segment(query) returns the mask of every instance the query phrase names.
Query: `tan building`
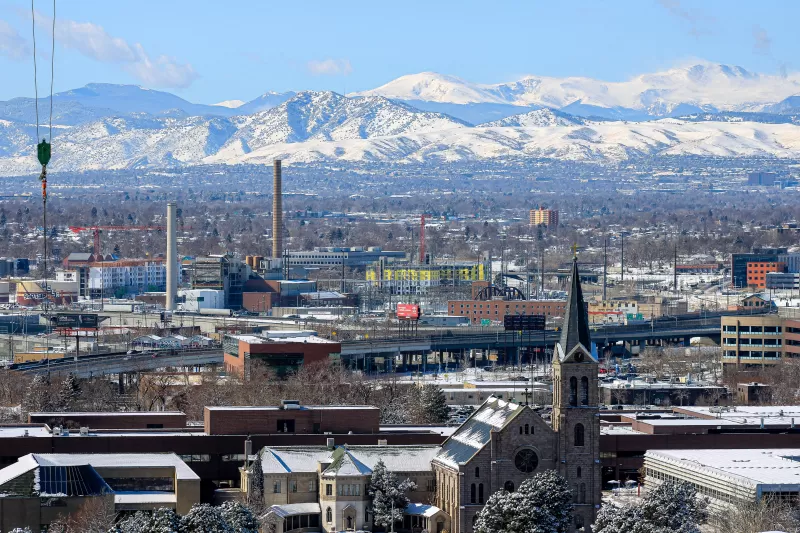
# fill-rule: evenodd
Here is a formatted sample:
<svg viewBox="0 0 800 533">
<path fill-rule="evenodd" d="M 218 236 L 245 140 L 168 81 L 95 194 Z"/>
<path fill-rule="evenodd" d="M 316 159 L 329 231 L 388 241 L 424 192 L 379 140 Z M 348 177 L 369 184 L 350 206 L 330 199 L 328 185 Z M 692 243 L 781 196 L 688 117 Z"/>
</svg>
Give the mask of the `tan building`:
<svg viewBox="0 0 800 533">
<path fill-rule="evenodd" d="M 16 527 L 29 527 L 33 533 L 42 531 L 60 516 L 66 516 L 78 510 L 84 503 L 93 498 L 107 499 L 117 512 L 171 508 L 183 516 L 193 505 L 200 502 L 200 479 L 175 453 L 160 454 L 29 454 L 20 458 L 18 462 L 0 470 L 0 530 L 7 531 Z"/>
<path fill-rule="evenodd" d="M 480 324 L 482 320 L 487 320 L 502 322 L 505 315 L 522 315 L 541 314 L 547 318 L 558 317 L 563 317 L 566 304 L 564 300 L 508 300 L 495 299 L 491 300 L 464 300 L 448 301 L 448 316 L 468 316 L 472 324 Z"/>
<path fill-rule="evenodd" d="M 795 358 L 800 357 L 800 320 L 786 318 L 776 315 L 757 315 L 755 316 L 723 316 L 721 320 L 721 344 L 723 352 L 722 361 L 724 365 L 775 365 L 784 358 Z"/>
<path fill-rule="evenodd" d="M 628 319 L 640 319 L 638 307 L 638 303 L 633 300 L 605 300 L 607 301 L 590 302 L 588 306 L 588 313 L 590 324 L 626 324 Z"/>
<path fill-rule="evenodd" d="M 548 226 L 557 226 L 559 219 L 559 212 L 556 210 L 541 208 L 530 210 L 529 217 L 529 226 L 536 226 L 541 225 Z"/>
</svg>

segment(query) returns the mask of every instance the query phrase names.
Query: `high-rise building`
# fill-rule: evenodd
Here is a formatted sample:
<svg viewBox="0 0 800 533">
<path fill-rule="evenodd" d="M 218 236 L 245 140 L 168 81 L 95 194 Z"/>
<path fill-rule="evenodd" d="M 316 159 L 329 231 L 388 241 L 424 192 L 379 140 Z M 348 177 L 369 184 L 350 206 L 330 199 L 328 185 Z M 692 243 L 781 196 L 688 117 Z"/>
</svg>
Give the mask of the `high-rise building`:
<svg viewBox="0 0 800 533">
<path fill-rule="evenodd" d="M 757 262 L 748 262 L 746 267 L 747 277 L 747 286 L 762 289 L 766 288 L 767 273 L 781 273 L 786 272 L 786 266 L 784 262 L 768 261 L 759 261 Z"/>
<path fill-rule="evenodd" d="M 549 226 L 558 226 L 559 214 L 557 210 L 543 208 L 539 208 L 530 210 L 529 217 L 529 222 L 530 226 L 536 226 L 540 225 Z"/>
</svg>

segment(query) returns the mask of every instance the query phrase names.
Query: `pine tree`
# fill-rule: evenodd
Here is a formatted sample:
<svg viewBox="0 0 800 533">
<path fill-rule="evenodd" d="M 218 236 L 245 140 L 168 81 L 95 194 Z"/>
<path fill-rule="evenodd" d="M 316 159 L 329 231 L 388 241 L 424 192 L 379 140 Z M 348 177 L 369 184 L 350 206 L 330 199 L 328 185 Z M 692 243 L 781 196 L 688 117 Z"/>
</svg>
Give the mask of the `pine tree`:
<svg viewBox="0 0 800 533">
<path fill-rule="evenodd" d="M 372 504 L 375 524 L 387 527 L 393 522 L 398 522 L 402 521 L 405 509 L 410 501 L 405 492 L 416 490 L 416 484 L 408 479 L 398 483 L 395 474 L 387 470 L 384 462 L 380 459 L 373 469 L 369 490 L 369 494 L 373 499 Z"/>
<path fill-rule="evenodd" d="M 449 407 L 447 404 L 446 396 L 441 388 L 432 384 L 427 384 L 422 386 L 419 392 L 419 422 L 425 424 L 438 424 L 447 422 L 449 415 Z"/>
<path fill-rule="evenodd" d="M 604 505 L 601 510 L 592 529 L 596 533 L 700 533 L 700 525 L 706 521 L 708 514 L 706 510 L 707 501 L 697 497 L 697 491 L 691 484 L 683 482 L 676 483 L 668 482 L 660 485 L 654 490 L 649 492 L 639 503 L 619 506 L 613 505 Z"/>
<path fill-rule="evenodd" d="M 41 375 L 36 375 L 29 384 L 22 401 L 22 410 L 26 413 L 46 411 L 49 410 L 49 393 L 48 395 L 49 384 L 46 378 Z"/>
<path fill-rule="evenodd" d="M 258 533 L 259 529 L 259 523 L 249 508 L 237 501 L 230 501 L 222 504 L 219 509 L 222 516 L 227 523 L 231 530 L 237 533 Z"/>
<path fill-rule="evenodd" d="M 180 526 L 180 520 L 173 509 L 165 508 L 159 508 L 151 513 L 144 511 L 139 511 L 123 520 L 108 532 L 110 533 L 182 533 Z"/>
<path fill-rule="evenodd" d="M 55 410 L 62 412 L 71 411 L 75 406 L 80 397 L 81 390 L 78 381 L 73 374 L 69 373 L 60 384 L 55 403 Z"/>
<path fill-rule="evenodd" d="M 219 509 L 208 504 L 195 504 L 186 515 L 181 518 L 180 525 L 180 533 L 236 533 L 228 526 Z"/>
<path fill-rule="evenodd" d="M 515 533 L 523 531 L 527 533 L 562 533 L 568 531 L 572 525 L 573 494 L 564 478 L 551 469 L 537 474 L 521 483 L 517 491 L 512 493 L 502 490 L 493 494 L 479 514 L 474 527 L 475 533 Z"/>
<path fill-rule="evenodd" d="M 255 459 L 251 465 L 250 478 L 251 501 L 263 502 L 264 484 L 262 464 L 262 457 L 260 452 L 255 454 Z"/>
</svg>

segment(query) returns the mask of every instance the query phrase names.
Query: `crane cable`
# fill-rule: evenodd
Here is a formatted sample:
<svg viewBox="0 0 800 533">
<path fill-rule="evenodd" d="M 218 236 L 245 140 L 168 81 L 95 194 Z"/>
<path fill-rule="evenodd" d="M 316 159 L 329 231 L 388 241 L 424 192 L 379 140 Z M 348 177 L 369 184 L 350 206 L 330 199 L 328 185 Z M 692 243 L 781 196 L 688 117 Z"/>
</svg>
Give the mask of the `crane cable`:
<svg viewBox="0 0 800 533">
<path fill-rule="evenodd" d="M 52 33 L 50 94 L 49 132 L 49 141 L 43 138 L 37 145 L 37 157 L 42 166 L 42 171 L 39 177 L 42 185 L 43 225 L 43 238 L 44 247 L 43 254 L 45 302 L 45 311 L 48 297 L 47 274 L 47 223 L 46 214 L 47 192 L 47 166 L 51 157 L 52 127 L 53 103 L 54 73 L 55 35 L 56 0 L 53 0 Z M 38 100 L 38 85 L 36 47 L 35 16 L 34 0 L 31 1 L 34 77 L 36 126 L 37 142 L 40 134 L 39 130 L 40 122 Z"/>
</svg>

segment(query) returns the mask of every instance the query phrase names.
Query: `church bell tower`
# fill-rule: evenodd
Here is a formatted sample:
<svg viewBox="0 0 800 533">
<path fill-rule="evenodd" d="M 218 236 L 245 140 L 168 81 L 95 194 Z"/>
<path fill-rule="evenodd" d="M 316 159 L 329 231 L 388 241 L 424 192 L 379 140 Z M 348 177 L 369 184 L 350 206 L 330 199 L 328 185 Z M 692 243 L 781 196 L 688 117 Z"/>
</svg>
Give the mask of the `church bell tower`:
<svg viewBox="0 0 800 533">
<path fill-rule="evenodd" d="M 576 254 L 572 264 L 571 283 L 560 341 L 556 344 L 553 359 L 553 403 L 552 426 L 558 436 L 558 471 L 568 482 L 574 492 L 575 514 L 574 531 L 588 531 L 595 518 L 601 499 L 601 469 L 599 457 L 599 420 L 598 361 L 592 356 L 589 324 L 581 286 Z"/>
</svg>

